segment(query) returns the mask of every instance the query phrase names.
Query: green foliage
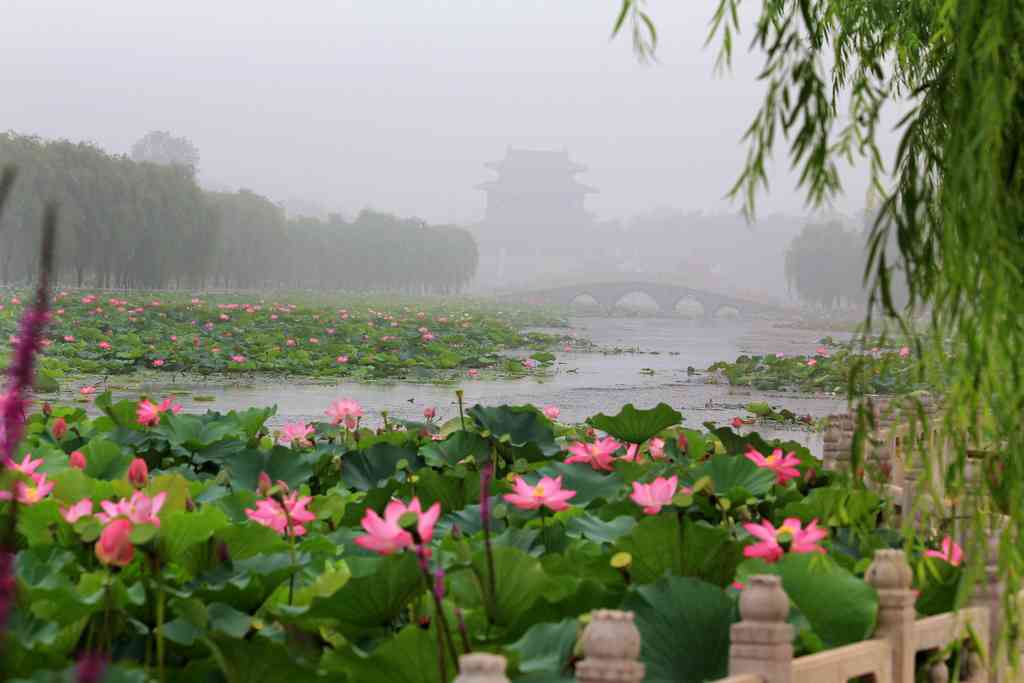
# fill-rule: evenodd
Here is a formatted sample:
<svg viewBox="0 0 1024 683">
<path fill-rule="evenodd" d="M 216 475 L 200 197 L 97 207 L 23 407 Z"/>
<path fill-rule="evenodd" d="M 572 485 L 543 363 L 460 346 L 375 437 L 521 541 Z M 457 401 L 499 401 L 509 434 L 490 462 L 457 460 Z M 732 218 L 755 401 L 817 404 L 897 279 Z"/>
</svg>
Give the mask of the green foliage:
<svg viewBox="0 0 1024 683">
<path fill-rule="evenodd" d="M 589 612 L 601 608 L 633 610 L 644 639 L 642 658 L 651 681 L 697 681 L 724 674 L 730 624 L 736 619 L 736 603 L 727 587 L 754 572 L 780 574 L 793 601 L 800 642 L 820 648 L 864 639 L 873 628 L 878 599 L 860 575 L 872 550 L 891 544 L 897 532 L 877 526 L 878 494 L 829 483 L 808 492 L 803 482 L 778 486 L 773 475 L 741 455 L 747 441 L 764 450 L 792 447 L 751 433 L 734 442 L 732 433 L 684 430 L 659 407 L 635 421 L 673 445 L 681 432 L 699 452 L 712 444 L 719 455 L 616 463 L 612 472 L 564 462 L 564 445 L 588 425 L 561 425 L 557 439 L 534 406 L 473 407 L 463 429 L 438 442 L 423 424 L 390 423 L 386 429 L 360 428 L 357 435 L 317 422 L 306 446 L 263 444 L 270 410 L 162 416 L 160 425 L 143 426 L 134 419 L 135 400 L 114 403 L 104 394 L 99 417 L 53 407 L 83 439 L 53 444 L 47 422 L 55 418 L 34 413 L 22 450 L 37 454 L 56 487 L 42 501 L 18 507 L 16 573 L 19 603 L 11 622 L 11 675 L 36 680 L 60 679 L 89 637 L 111 638 L 116 666 L 154 669 L 157 633 L 161 635 L 169 680 L 254 680 L 274 683 L 313 679 L 317 671 L 347 680 L 439 681 L 437 594 L 449 628 L 462 619 L 474 650 L 501 652 L 510 658 L 510 673 L 532 681 L 571 681 L 579 631 Z M 369 520 L 396 499 L 407 503 L 415 495 L 424 510 L 437 503 L 441 513 L 425 555 L 403 548 L 383 557 L 359 544 Z M 132 557 L 124 567 L 108 567 L 99 561 L 95 545 L 108 522 L 91 514 L 69 524 L 61 512 L 86 499 L 105 512 L 135 495 L 165 496 L 156 525 L 147 518 L 131 524 Z M 774 565 L 743 559 L 747 520 L 779 522 L 790 515 L 827 528 L 826 555 L 787 553 Z M 255 512 L 273 505 L 255 491 L 261 471 L 280 481 L 314 513 L 294 540 L 261 523 Z M 914 557 L 923 612 L 944 609 L 960 596 L 964 571 L 935 559 Z M 576 494 L 562 512 L 523 510 L 504 500 L 515 475 L 534 482 L 540 475 L 557 476 Z M 674 475 L 695 490 L 677 495 L 656 514 L 648 514 L 629 497 L 634 484 Z M 491 551 L 489 558 L 481 521 L 479 473 L 493 450 L 513 458 L 490 485 Z M 125 479 L 126 460 L 137 455 L 150 461 L 150 480 L 138 491 Z M 79 448 L 89 461 L 84 472 L 67 467 L 68 449 Z M 0 526 L 9 520 L 9 503 L 0 503 Z M 801 461 L 803 473 L 818 464 Z"/>
<path fill-rule="evenodd" d="M 664 403 L 659 403 L 655 408 L 644 410 L 638 410 L 631 404 L 626 404 L 616 416 L 610 416 L 599 414 L 589 419 L 589 423 L 595 427 L 627 443 L 638 444 L 643 443 L 669 427 L 677 425 L 682 421 L 682 415 Z"/>
</svg>

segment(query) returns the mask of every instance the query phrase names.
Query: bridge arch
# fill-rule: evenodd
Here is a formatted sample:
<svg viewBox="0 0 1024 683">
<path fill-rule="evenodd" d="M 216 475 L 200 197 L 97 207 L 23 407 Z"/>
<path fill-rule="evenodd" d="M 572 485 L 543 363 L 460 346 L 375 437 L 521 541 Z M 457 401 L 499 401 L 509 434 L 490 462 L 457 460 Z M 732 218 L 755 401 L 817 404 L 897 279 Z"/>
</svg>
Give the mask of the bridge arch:
<svg viewBox="0 0 1024 683">
<path fill-rule="evenodd" d="M 743 313 L 741 309 L 731 303 L 724 302 L 717 305 L 712 311 L 711 318 L 717 320 L 733 320 L 743 318 Z"/>
<path fill-rule="evenodd" d="M 588 309 L 601 308 L 602 304 L 598 298 L 584 290 L 575 294 L 568 299 L 567 306 L 570 308 L 584 308 Z"/>
<path fill-rule="evenodd" d="M 663 306 L 655 296 L 645 288 L 632 288 L 627 291 L 617 292 L 611 295 L 608 300 L 615 299 L 611 304 L 610 308 L 622 308 L 646 311 L 665 312 Z"/>
<path fill-rule="evenodd" d="M 672 307 L 670 312 L 685 318 L 696 319 L 700 319 L 706 317 L 707 313 L 706 307 L 702 301 L 691 294 L 687 294 L 679 298 Z"/>
</svg>

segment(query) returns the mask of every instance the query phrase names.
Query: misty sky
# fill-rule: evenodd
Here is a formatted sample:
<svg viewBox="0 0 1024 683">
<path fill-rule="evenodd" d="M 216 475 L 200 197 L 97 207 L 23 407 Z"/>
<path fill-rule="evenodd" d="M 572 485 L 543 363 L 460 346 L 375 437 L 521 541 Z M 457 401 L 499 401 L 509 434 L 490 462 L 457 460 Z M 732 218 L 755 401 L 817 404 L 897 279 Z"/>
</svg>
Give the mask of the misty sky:
<svg viewBox="0 0 1024 683">
<path fill-rule="evenodd" d="M 567 147 L 574 159 L 590 167 L 579 179 L 601 189 L 587 204 L 600 217 L 619 217 L 661 206 L 717 211 L 746 154 L 738 141 L 763 93 L 753 77 L 761 58 L 741 54 L 730 76 L 713 76 L 714 48 L 703 48 L 708 20 L 718 0 L 653 0 L 648 4 L 661 33 L 658 65 L 642 65 L 635 59 L 627 36 L 608 40 L 619 0 L 333 0 L 173 0 L 0 0 L 0 128 L 44 136 L 90 140 L 113 152 L 126 152 L 147 130 L 166 129 L 192 139 L 200 149 L 202 178 L 218 185 L 250 188 L 276 199 L 302 198 L 351 213 L 367 206 L 436 221 L 470 222 L 482 216 L 484 196 L 472 186 L 492 177 L 483 162 L 502 157 L 507 145 L 537 148 Z M 801 211 L 802 201 L 784 172 L 784 159 L 763 210 Z M 851 171 L 845 211 L 862 206 L 866 185 L 860 173 Z"/>
</svg>

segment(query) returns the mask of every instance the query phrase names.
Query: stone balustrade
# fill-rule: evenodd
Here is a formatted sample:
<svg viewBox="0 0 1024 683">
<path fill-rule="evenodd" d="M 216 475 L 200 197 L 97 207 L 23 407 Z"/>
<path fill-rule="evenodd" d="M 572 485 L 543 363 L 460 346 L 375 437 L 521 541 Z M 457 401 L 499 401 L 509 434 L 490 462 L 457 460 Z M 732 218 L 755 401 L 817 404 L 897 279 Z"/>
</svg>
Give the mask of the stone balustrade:
<svg viewBox="0 0 1024 683">
<path fill-rule="evenodd" d="M 961 658 L 960 681 L 971 683 L 1024 683 L 1024 675 L 1012 677 L 1005 655 L 999 649 L 1002 624 L 1002 588 L 998 581 L 995 555 L 989 558 L 986 575 L 968 606 L 958 611 L 920 618 L 915 613 L 916 595 L 912 588 L 912 572 L 901 550 L 878 550 L 865 578 L 876 589 L 880 601 L 874 638 L 802 657 L 794 657 L 794 627 L 787 622 L 791 604 L 777 575 L 759 575 L 749 578 L 739 597 L 740 620 L 730 628 L 729 676 L 715 683 L 841 683 L 868 676 L 876 683 L 916 683 L 919 653 L 926 653 L 925 675 L 929 683 L 946 683 L 950 677 L 946 657 L 957 644 L 967 656 Z M 596 610 L 582 636 L 584 658 L 576 664 L 575 680 L 581 683 L 640 683 L 644 677 L 644 665 L 638 661 L 642 644 L 631 613 L 611 610 Z M 460 657 L 461 673 L 455 683 L 507 683 L 504 657 L 477 653 Z"/>
</svg>

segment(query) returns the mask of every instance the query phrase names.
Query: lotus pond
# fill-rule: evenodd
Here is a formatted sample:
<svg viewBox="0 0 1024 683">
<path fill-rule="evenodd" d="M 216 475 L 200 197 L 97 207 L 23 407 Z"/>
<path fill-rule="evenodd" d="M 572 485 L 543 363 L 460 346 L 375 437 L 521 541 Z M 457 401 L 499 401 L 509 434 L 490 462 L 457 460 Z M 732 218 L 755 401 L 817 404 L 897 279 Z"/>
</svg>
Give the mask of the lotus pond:
<svg viewBox="0 0 1024 683">
<path fill-rule="evenodd" d="M 538 309 L 507 309 L 474 302 L 443 303 L 439 300 L 420 300 L 359 296 L 335 299 L 307 294 L 283 294 L 273 299 L 236 295 L 191 295 L 176 293 L 116 296 L 85 292 L 57 293 L 40 364 L 42 372 L 41 390 L 67 375 L 120 375 L 142 371 L 170 376 L 186 374 L 239 376 L 254 373 L 362 380 L 383 378 L 442 379 L 470 372 L 498 376 L 519 376 L 544 370 L 555 357 L 549 351 L 560 341 L 557 335 L 522 331 L 529 326 L 561 326 L 565 322 Z M 0 299 L 0 332 L 13 339 L 27 293 L 10 293 Z M 512 349 L 525 349 L 533 355 L 525 360 L 501 355 Z M 561 344 L 582 342 L 566 339 Z"/>
<path fill-rule="evenodd" d="M 14 534 L 16 554 L 0 556 L 0 615 L 8 618 L 0 642 L 5 675 L 19 681 L 87 680 L 281 682 L 316 680 L 433 683 L 454 678 L 454 657 L 470 649 L 508 655 L 512 677 L 519 681 L 571 681 L 581 628 L 594 608 L 634 610 L 649 681 L 703 681 L 726 673 L 729 627 L 737 618 L 737 588 L 751 573 L 779 573 L 792 600 L 797 651 L 808 653 L 870 637 L 876 620 L 877 595 L 862 578 L 875 548 L 903 546 L 900 535 L 885 525 L 890 503 L 871 490 L 826 470 L 806 448 L 724 428 L 684 429 L 681 415 L 665 404 L 641 411 L 628 404 L 615 415 L 597 414 L 581 424 L 562 424 L 552 408 L 460 405 L 459 416 L 441 423 L 427 411 L 422 420 L 367 423 L 362 405 L 344 398 L 324 406 L 323 420 L 268 429 L 274 407 L 189 416 L 161 396 L 121 401 L 102 393 L 94 401 L 102 414 L 91 419 L 80 406 L 49 406 L 31 415 L 17 457 L 4 465 L 0 490 L 13 490 L 14 500 L 0 503 L 0 527 Z M 961 553 L 940 535 L 915 541 L 912 556 L 922 614 L 948 610 L 961 578 Z"/>
<path fill-rule="evenodd" d="M 763 391 L 779 391 L 845 393 L 852 383 L 860 392 L 874 394 L 901 394 L 931 388 L 915 371 L 918 361 L 908 346 L 875 346 L 866 350 L 857 342 L 840 342 L 828 337 L 822 339 L 813 355 L 789 355 L 782 353 L 755 355 L 741 355 L 734 362 L 721 361 L 709 366 L 708 371 L 721 373 L 731 385 L 751 387 Z"/>
</svg>

